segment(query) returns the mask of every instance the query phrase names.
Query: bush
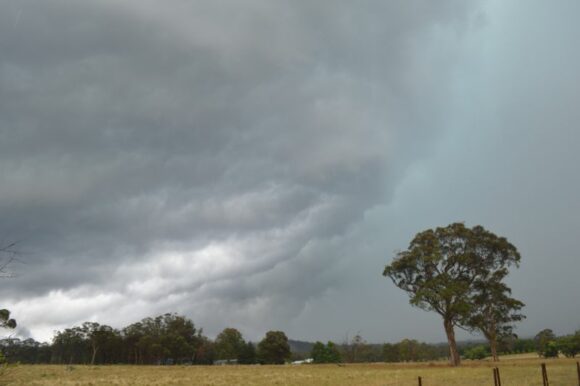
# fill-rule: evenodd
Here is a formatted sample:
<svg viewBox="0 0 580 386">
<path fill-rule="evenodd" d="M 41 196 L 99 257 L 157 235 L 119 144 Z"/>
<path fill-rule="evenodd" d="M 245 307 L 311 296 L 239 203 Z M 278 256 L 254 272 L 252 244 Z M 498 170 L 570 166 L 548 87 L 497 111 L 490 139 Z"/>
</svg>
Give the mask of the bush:
<svg viewBox="0 0 580 386">
<path fill-rule="evenodd" d="M 340 353 L 338 349 L 334 343 L 329 341 L 326 346 L 320 342 L 316 342 L 313 347 L 311 354 L 314 363 L 338 363 L 342 362 Z"/>
<path fill-rule="evenodd" d="M 557 343 L 557 346 L 560 352 L 569 358 L 573 358 L 580 353 L 580 331 L 577 331 L 574 335 L 566 336 L 559 339 Z"/>
<path fill-rule="evenodd" d="M 558 345 L 555 341 L 551 341 L 546 344 L 543 354 L 543 357 L 548 358 L 553 358 L 558 357 L 559 352 L 559 348 Z"/>
<path fill-rule="evenodd" d="M 465 353 L 465 358 L 467 359 L 476 360 L 480 360 L 485 358 L 489 356 L 490 354 L 488 351 L 487 347 L 482 345 L 481 345 L 468 349 Z"/>
</svg>

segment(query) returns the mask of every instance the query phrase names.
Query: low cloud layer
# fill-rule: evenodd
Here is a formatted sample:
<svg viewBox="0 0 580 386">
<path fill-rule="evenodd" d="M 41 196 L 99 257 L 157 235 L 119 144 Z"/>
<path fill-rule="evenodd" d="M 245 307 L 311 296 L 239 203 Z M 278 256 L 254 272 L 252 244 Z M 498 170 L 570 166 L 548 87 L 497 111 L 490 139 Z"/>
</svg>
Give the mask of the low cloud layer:
<svg viewBox="0 0 580 386">
<path fill-rule="evenodd" d="M 1 283 L 5 302 L 24 329 L 20 333 L 48 340 L 54 330 L 90 319 L 120 327 L 148 315 L 176 311 L 188 315 L 211 336 L 232 325 L 254 340 L 270 328 L 283 329 L 295 338 L 339 340 L 360 330 L 369 340 L 393 340 L 410 335 L 439 341 L 441 330 L 407 305 L 405 297 L 381 276 L 382 266 L 420 229 L 458 220 L 482 224 L 511 238 L 525 252 L 522 272 L 513 278 L 514 294 L 536 293 L 526 283 L 546 266 L 539 251 L 549 250 L 548 242 L 559 241 L 558 263 L 578 265 L 572 254 L 573 230 L 577 229 L 577 183 L 572 179 L 575 155 L 559 146 L 578 143 L 574 66 L 556 55 L 564 52 L 577 62 L 572 31 L 550 30 L 559 47 L 534 30 L 535 21 L 549 18 L 540 2 L 530 8 L 530 21 L 512 22 L 508 17 L 518 11 L 493 2 L 315 2 L 165 2 L 128 0 L 92 2 L 58 1 L 47 3 L 13 1 L 0 4 L 0 211 L 0 233 L 5 240 L 19 240 L 23 263 L 12 266 L 17 278 Z M 534 220 L 553 212 L 552 226 L 572 230 L 539 242 Z M 550 321 L 548 314 L 530 306 L 529 331 Z M 564 1 L 554 12 L 554 20 L 572 14 Z M 524 189 L 525 182 L 546 189 L 542 198 Z M 528 36 L 540 43 L 530 55 Z M 573 329 L 580 320 L 554 327 Z M 553 98 L 542 95 L 548 85 Z M 571 19 L 561 23 L 577 29 Z M 565 197 L 554 200 L 558 188 Z M 533 216 L 522 223 L 512 219 Z"/>
</svg>

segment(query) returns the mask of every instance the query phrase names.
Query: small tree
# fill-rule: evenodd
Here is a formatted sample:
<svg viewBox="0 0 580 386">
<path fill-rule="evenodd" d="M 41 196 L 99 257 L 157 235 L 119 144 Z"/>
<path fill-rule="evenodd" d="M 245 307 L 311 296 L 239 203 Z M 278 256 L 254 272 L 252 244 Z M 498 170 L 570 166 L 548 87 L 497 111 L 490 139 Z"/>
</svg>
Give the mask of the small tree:
<svg viewBox="0 0 580 386">
<path fill-rule="evenodd" d="M 367 358 L 362 358 L 364 354 L 368 353 L 368 344 L 360 334 L 361 333 L 357 333 L 352 339 L 353 340 L 348 341 L 348 336 L 343 343 L 341 348 L 343 359 L 344 357 L 345 362 L 350 363 L 362 362 Z"/>
<path fill-rule="evenodd" d="M 465 322 L 472 314 L 474 307 L 472 300 L 475 290 L 475 283 L 482 282 L 487 278 L 492 277 L 493 273 L 520 262 L 520 256 L 516 248 L 503 237 L 499 237 L 480 226 L 469 228 L 460 223 L 455 223 L 446 227 L 426 230 L 416 235 L 411 242 L 407 250 L 398 253 L 392 263 L 385 267 L 383 274 L 391 279 L 395 285 L 408 293 L 412 305 L 428 311 L 434 311 L 441 315 L 449 346 L 451 364 L 456 366 L 460 364 L 460 358 L 455 338 L 455 326 L 465 327 Z"/>
<path fill-rule="evenodd" d="M 289 343 L 285 333 L 281 331 L 269 331 L 258 345 L 258 356 L 261 362 L 268 364 L 284 364 L 286 360 L 290 358 L 291 353 Z"/>
<path fill-rule="evenodd" d="M 325 345 L 321 342 L 317 341 L 314 345 L 311 352 L 311 356 L 314 363 L 341 363 L 341 357 L 340 353 L 338 349 L 334 343 L 330 341 Z"/>
<path fill-rule="evenodd" d="M 480 331 L 489 342 L 490 350 L 493 361 L 499 361 L 497 350 L 498 340 L 505 339 L 514 336 L 513 329 L 513 323 L 521 320 L 526 317 L 518 312 L 524 307 L 524 304 L 520 301 L 510 297 L 511 289 L 505 285 L 502 281 L 507 274 L 507 269 L 504 268 L 493 273 L 491 277 L 480 280 L 475 283 L 474 290 L 475 294 L 471 297 L 474 308 L 471 315 L 465 322 L 470 328 Z"/>
<path fill-rule="evenodd" d="M 245 344 L 244 340 L 241 333 L 237 329 L 233 328 L 226 328 L 218 335 L 215 341 L 215 348 L 218 359 L 238 359 L 243 348 Z"/>
<path fill-rule="evenodd" d="M 485 346 L 481 345 L 479 345 L 468 349 L 465 353 L 465 358 L 473 360 L 480 360 L 486 358 L 489 354 Z"/>
<path fill-rule="evenodd" d="M 580 329 L 574 335 L 570 335 L 562 337 L 558 339 L 557 344 L 559 351 L 564 355 L 569 358 L 573 358 L 580 353 Z"/>
<path fill-rule="evenodd" d="M 559 347 L 556 341 L 551 341 L 546 344 L 545 349 L 542 356 L 545 358 L 557 358 L 559 355 Z"/>
<path fill-rule="evenodd" d="M 312 358 L 314 363 L 325 363 L 326 350 L 325 346 L 322 342 L 318 341 L 314 343 L 314 344 L 310 354 Z"/>
<path fill-rule="evenodd" d="M 552 348 L 548 348 L 549 343 L 552 343 L 556 341 L 556 337 L 551 329 L 544 329 L 537 334 L 534 338 L 536 345 L 536 349 L 539 356 L 546 357 L 553 351 L 553 346 Z"/>
<path fill-rule="evenodd" d="M 328 341 L 327 344 L 326 348 L 327 362 L 330 363 L 341 363 L 342 361 L 341 355 L 339 350 L 335 343 Z"/>
</svg>

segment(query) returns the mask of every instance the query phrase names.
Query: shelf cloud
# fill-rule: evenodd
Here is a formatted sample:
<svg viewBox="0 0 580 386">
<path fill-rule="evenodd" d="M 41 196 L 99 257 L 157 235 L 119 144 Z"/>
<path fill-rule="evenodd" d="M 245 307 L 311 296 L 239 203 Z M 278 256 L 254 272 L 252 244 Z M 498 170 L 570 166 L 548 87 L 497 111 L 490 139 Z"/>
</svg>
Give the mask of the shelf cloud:
<svg viewBox="0 0 580 386">
<path fill-rule="evenodd" d="M 538 308 L 540 300 L 556 294 L 560 286 L 538 295 L 528 284 L 541 269 L 551 275 L 543 253 L 556 243 L 552 264 L 578 266 L 574 243 L 580 210 L 575 198 L 580 190 L 574 175 L 578 158 L 571 146 L 578 143 L 578 52 L 573 41 L 579 28 L 571 17 L 575 2 L 561 1 L 547 13 L 541 2 L 532 2 L 521 20 L 509 18 L 520 11 L 495 2 L 431 1 L 292 2 L 288 1 L 65 1 L 37 2 L 7 1 L 0 5 L 0 237 L 19 243 L 21 261 L 10 266 L 16 277 L 2 282 L 4 304 L 23 327 L 19 334 L 47 340 L 54 330 L 92 319 L 119 327 L 151 315 L 175 311 L 189 316 L 211 336 L 229 326 L 236 326 L 251 339 L 257 339 L 269 329 L 283 329 L 295 338 L 340 340 L 347 334 L 359 331 L 371 341 L 395 340 L 411 333 L 430 341 L 441 339 L 441 330 L 408 306 L 405 296 L 381 276 L 382 266 L 420 230 L 454 221 L 477 222 L 509 237 L 523 252 L 522 270 L 513 276 L 514 295 L 528 302 L 528 333 L 549 324 L 561 330 L 578 328 L 580 321 L 560 322 Z M 564 272 L 561 285 L 573 281 Z"/>
</svg>

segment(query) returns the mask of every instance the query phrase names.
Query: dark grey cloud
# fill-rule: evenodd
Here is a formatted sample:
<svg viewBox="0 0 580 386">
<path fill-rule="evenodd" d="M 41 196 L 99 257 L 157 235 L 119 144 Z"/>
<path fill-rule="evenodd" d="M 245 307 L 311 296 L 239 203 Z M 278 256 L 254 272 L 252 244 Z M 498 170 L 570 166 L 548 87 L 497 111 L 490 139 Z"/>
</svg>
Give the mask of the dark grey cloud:
<svg viewBox="0 0 580 386">
<path fill-rule="evenodd" d="M 414 231 L 449 220 L 482 221 L 467 200 L 442 198 L 449 191 L 442 181 L 414 180 L 418 174 L 438 175 L 437 167 L 462 164 L 455 156 L 481 134 L 481 126 L 468 127 L 476 114 L 490 121 L 482 142 L 491 153 L 504 127 L 491 119 L 498 93 L 504 95 L 511 119 L 519 115 L 513 102 L 520 97 L 497 78 L 492 87 L 480 78 L 513 74 L 519 55 L 502 51 L 501 28 L 530 29 L 525 23 L 516 28 L 497 18 L 509 12 L 494 3 L 453 1 L 349 2 L 167 2 L 131 1 L 57 2 L 8 1 L 0 5 L 0 235 L 22 241 L 25 264 L 13 266 L 19 277 L 2 285 L 6 302 L 34 337 L 48 337 L 55 328 L 90 319 L 120 325 L 158 312 L 177 311 L 188 314 L 211 335 L 232 324 L 254 339 L 268 328 L 283 328 L 295 337 L 339 339 L 358 329 L 375 340 L 414 334 L 438 340 L 439 331 L 425 329 L 425 322 L 405 323 L 400 319 L 415 314 L 379 274 L 391 251 L 404 246 Z M 473 189 L 493 180 L 493 172 L 504 167 L 479 148 L 471 154 L 475 164 L 493 164 L 473 174 Z M 416 209 L 430 196 L 440 194 L 439 211 L 429 215 Z M 474 44 L 506 59 L 496 66 L 482 66 L 486 59 Z M 500 220 L 492 223 L 508 233 L 516 230 Z M 522 122 L 514 124 L 512 140 L 525 128 Z M 563 102 L 573 98 L 555 87 Z M 465 91 L 471 86 L 486 90 L 480 94 Z M 488 200 L 481 213 L 485 213 L 496 204 Z M 501 192 L 500 197 L 515 197 L 512 190 Z M 456 166 L 455 175 L 470 174 Z M 525 84 L 534 74 L 521 75 Z M 536 157 L 522 149 L 522 157 Z M 515 170 L 532 170 L 522 164 Z M 454 210 L 463 201 L 463 211 Z"/>
</svg>

